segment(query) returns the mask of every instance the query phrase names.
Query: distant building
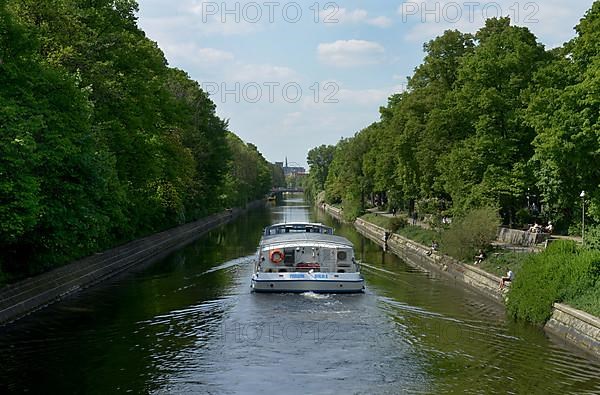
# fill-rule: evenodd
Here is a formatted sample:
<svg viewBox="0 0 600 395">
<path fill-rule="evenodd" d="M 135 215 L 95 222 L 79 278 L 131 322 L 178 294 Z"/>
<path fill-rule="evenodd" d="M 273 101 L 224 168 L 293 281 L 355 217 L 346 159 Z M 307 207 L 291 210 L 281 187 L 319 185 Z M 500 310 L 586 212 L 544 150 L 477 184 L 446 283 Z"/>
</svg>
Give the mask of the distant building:
<svg viewBox="0 0 600 395">
<path fill-rule="evenodd" d="M 288 166 L 288 161 L 286 156 L 285 162 L 275 162 L 276 165 L 282 168 L 285 176 L 294 175 L 296 176 L 301 175 L 306 175 L 306 170 L 304 167 L 296 166 Z"/>
</svg>

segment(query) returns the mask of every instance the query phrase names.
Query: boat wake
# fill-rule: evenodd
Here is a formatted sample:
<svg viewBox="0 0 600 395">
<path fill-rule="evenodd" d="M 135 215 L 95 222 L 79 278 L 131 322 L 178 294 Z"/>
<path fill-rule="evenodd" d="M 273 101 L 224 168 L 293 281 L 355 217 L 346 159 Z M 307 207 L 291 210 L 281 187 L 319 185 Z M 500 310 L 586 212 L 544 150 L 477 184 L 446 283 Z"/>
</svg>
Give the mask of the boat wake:
<svg viewBox="0 0 600 395">
<path fill-rule="evenodd" d="M 321 299 L 329 299 L 331 295 L 327 294 L 320 294 L 310 291 L 309 292 L 305 292 L 301 294 L 303 296 L 310 299 L 320 300 Z"/>
</svg>

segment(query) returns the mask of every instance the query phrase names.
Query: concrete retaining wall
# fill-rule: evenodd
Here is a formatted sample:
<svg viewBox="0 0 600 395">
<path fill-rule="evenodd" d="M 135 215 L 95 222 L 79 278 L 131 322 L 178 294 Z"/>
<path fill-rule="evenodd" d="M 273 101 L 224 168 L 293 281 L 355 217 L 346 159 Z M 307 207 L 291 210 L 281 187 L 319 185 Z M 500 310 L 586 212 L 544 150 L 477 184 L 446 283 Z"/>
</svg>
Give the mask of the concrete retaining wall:
<svg viewBox="0 0 600 395">
<path fill-rule="evenodd" d="M 599 357 L 600 357 L 600 318 L 596 317 L 584 312 L 563 304 L 555 303 L 553 313 L 551 319 L 545 324 L 545 329 L 554 334 Z"/>
<path fill-rule="evenodd" d="M 343 210 L 332 206 L 325 203 L 322 203 L 322 209 L 330 215 L 335 218 L 341 221 L 344 221 L 342 211 Z"/>
<path fill-rule="evenodd" d="M 107 251 L 90 256 L 40 275 L 0 288 L 0 323 L 5 323 L 13 321 L 31 312 L 46 306 L 66 296 L 98 283 L 141 263 L 150 263 L 163 257 L 174 250 L 192 242 L 208 231 L 231 221 L 247 210 L 264 203 L 264 201 L 252 202 L 246 209 L 235 209 L 215 215 L 134 241 Z"/>
<path fill-rule="evenodd" d="M 526 246 L 528 247 L 543 243 L 548 239 L 550 235 L 545 233 L 535 233 L 513 229 L 505 228 L 500 226 L 498 233 L 497 239 L 505 243 L 513 245 Z"/>
</svg>

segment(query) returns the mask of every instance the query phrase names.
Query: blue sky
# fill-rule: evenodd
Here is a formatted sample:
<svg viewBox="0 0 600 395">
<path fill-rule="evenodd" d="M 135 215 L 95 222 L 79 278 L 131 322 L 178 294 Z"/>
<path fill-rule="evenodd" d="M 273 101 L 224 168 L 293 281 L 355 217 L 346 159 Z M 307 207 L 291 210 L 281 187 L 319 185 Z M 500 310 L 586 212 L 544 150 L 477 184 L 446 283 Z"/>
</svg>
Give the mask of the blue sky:
<svg viewBox="0 0 600 395">
<path fill-rule="evenodd" d="M 287 156 L 289 161 L 305 166 L 308 149 L 323 144 L 334 144 L 342 137 L 351 136 L 378 119 L 378 108 L 385 104 L 388 96 L 403 89 L 407 78 L 423 59 L 422 45 L 448 29 L 474 32 L 482 26 L 486 17 L 510 15 L 515 24 L 528 27 L 546 47 L 557 47 L 574 36 L 573 28 L 591 5 L 592 0 L 496 1 L 346 1 L 342 2 L 316 1 L 265 1 L 139 0 L 139 25 L 164 51 L 170 65 L 185 70 L 207 90 L 216 104 L 219 116 L 229 119 L 230 129 L 246 141 L 255 143 L 269 161 L 281 161 Z"/>
</svg>

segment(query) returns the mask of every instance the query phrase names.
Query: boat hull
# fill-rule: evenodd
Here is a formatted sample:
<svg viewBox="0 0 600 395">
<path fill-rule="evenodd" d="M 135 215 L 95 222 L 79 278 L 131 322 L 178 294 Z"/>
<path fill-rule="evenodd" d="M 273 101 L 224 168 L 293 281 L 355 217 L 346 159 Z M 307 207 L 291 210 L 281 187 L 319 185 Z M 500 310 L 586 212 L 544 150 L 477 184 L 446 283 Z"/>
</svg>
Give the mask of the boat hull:
<svg viewBox="0 0 600 395">
<path fill-rule="evenodd" d="M 252 276 L 251 287 L 253 292 L 264 293 L 301 293 L 305 292 L 326 293 L 363 293 L 365 289 L 364 284 L 364 279 L 357 273 L 347 273 L 343 274 L 331 273 L 287 273 L 283 274 L 277 273 L 257 273 Z"/>
</svg>

